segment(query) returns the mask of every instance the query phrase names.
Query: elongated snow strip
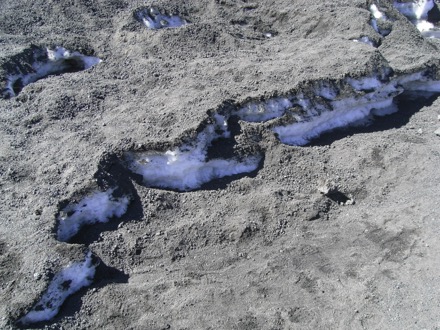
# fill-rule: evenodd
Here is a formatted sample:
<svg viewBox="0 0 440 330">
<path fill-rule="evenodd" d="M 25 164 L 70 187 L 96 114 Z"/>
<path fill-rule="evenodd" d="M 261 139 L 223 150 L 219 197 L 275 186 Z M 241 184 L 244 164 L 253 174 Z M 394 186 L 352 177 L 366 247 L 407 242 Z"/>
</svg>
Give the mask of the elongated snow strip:
<svg viewBox="0 0 440 330">
<path fill-rule="evenodd" d="M 403 91 L 391 85 L 386 85 L 380 89 L 366 94 L 362 97 L 353 97 L 332 101 L 330 111 L 322 111 L 317 116 L 313 109 L 308 109 L 306 113 L 300 117 L 300 121 L 289 125 L 275 127 L 274 130 L 281 142 L 291 145 L 305 145 L 312 139 L 317 137 L 324 132 L 337 128 L 344 127 L 354 123 L 365 119 L 371 115 L 374 109 L 376 115 L 392 113 L 397 110 L 393 102 L 394 97 Z"/>
<path fill-rule="evenodd" d="M 392 71 L 386 68 L 374 75 L 361 78 L 346 78 L 343 83 L 354 91 L 350 97 L 338 95 L 337 88 L 328 84 L 321 83 L 320 87 L 315 87 L 308 91 L 267 100 L 260 103 L 255 102 L 247 104 L 236 112 L 242 120 L 253 122 L 260 122 L 284 116 L 287 111 L 297 122 L 272 128 L 277 135 L 281 142 L 291 145 L 304 145 L 323 133 L 334 129 L 352 125 L 366 124 L 373 116 L 383 116 L 397 111 L 398 109 L 394 102 L 395 97 L 403 93 L 409 96 L 427 96 L 440 92 L 440 81 L 433 80 L 427 71 L 423 71 L 392 77 Z M 300 111 L 292 108 L 299 107 Z"/>
<path fill-rule="evenodd" d="M 80 290 L 81 288 L 86 287 L 92 284 L 95 273 L 96 265 L 93 264 L 91 252 L 89 252 L 83 262 L 74 263 L 64 269 L 55 275 L 41 299 L 26 315 L 19 320 L 19 322 L 25 325 L 39 322 L 48 321 L 57 315 L 61 306 L 69 296 Z"/>
<path fill-rule="evenodd" d="M 79 232 L 82 226 L 87 225 L 106 222 L 112 217 L 121 217 L 126 212 L 130 199 L 126 196 L 115 198 L 112 194 L 115 189 L 111 189 L 104 192 L 98 192 L 86 197 L 77 204 L 70 204 L 63 210 L 58 218 L 58 230 L 57 232 L 58 240 L 63 241 L 67 241 Z"/>
</svg>

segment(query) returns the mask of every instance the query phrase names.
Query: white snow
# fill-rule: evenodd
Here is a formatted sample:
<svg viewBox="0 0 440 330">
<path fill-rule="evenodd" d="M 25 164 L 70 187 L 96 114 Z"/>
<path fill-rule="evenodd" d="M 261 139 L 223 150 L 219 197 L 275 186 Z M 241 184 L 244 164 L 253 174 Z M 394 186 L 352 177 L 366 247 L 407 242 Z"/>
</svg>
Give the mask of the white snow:
<svg viewBox="0 0 440 330">
<path fill-rule="evenodd" d="M 113 194 L 114 189 L 110 189 L 104 192 L 98 192 L 86 197 L 78 203 L 69 205 L 63 210 L 58 218 L 58 223 L 59 225 L 57 233 L 58 239 L 61 241 L 67 241 L 79 232 L 80 228 L 85 225 L 107 222 L 112 217 L 121 217 L 126 212 L 130 199 L 125 196 L 118 198 L 113 197 L 112 192 Z"/>
<path fill-rule="evenodd" d="M 423 19 L 427 19 L 428 13 L 435 5 L 434 0 L 414 0 L 409 2 L 404 2 L 394 1 L 393 5 L 397 10 L 405 16 L 409 18 L 418 20 Z"/>
<path fill-rule="evenodd" d="M 161 14 L 158 10 L 154 8 L 150 8 L 149 10 L 146 9 L 138 12 L 137 15 L 140 20 L 150 29 L 173 28 L 180 27 L 188 23 L 186 21 L 177 15 L 168 16 Z"/>
<path fill-rule="evenodd" d="M 422 71 L 411 74 L 404 75 L 396 79 L 397 84 L 404 88 L 405 92 L 415 94 L 415 95 L 420 94 L 425 95 L 426 93 L 430 94 L 435 93 L 440 93 L 440 81 L 431 79 L 426 71 Z"/>
<path fill-rule="evenodd" d="M 251 102 L 245 105 L 239 110 L 238 109 L 237 114 L 242 120 L 250 122 L 263 122 L 275 118 L 281 117 L 285 111 L 293 106 L 292 102 L 287 98 L 273 98 L 265 102 L 255 103 L 256 102 Z"/>
<path fill-rule="evenodd" d="M 390 31 L 391 30 L 383 29 L 381 28 L 379 22 L 383 22 L 388 20 L 388 17 L 380 11 L 376 4 L 372 4 L 370 7 L 370 11 L 373 17 L 370 22 L 372 27 L 375 31 L 383 36 L 389 35 Z"/>
<path fill-rule="evenodd" d="M 387 19 L 385 15 L 378 9 L 377 5 L 373 4 L 370 7 L 370 11 L 374 18 L 377 19 Z"/>
<path fill-rule="evenodd" d="M 202 185 L 214 179 L 220 178 L 237 174 L 251 172 L 257 168 L 261 158 L 256 156 L 247 158 L 241 161 L 230 159 L 218 159 L 206 160 L 207 156 L 207 150 L 213 140 L 222 137 L 229 137 L 229 132 L 224 127 L 225 120 L 224 117 L 217 115 L 217 122 L 221 124 L 224 130 L 221 136 L 215 131 L 220 128 L 218 125 L 210 125 L 202 132 L 198 136 L 195 145 L 186 145 L 163 153 L 155 152 L 138 153 L 129 155 L 130 160 L 130 164 L 129 168 L 134 172 L 143 176 L 144 183 L 148 186 L 173 189 L 181 191 L 186 191 L 196 189 Z"/>
<path fill-rule="evenodd" d="M 393 103 L 393 98 L 403 91 L 390 83 L 373 92 L 364 95 L 360 97 L 352 97 L 331 101 L 332 111 L 320 111 L 318 115 L 311 111 L 304 115 L 301 121 L 290 125 L 274 127 L 273 131 L 278 134 L 280 141 L 286 144 L 293 145 L 305 145 L 312 139 L 327 131 L 359 122 L 366 119 L 373 113 L 379 115 L 394 112 L 396 109 Z M 360 88 L 365 85 L 363 82 L 359 81 Z"/>
<path fill-rule="evenodd" d="M 428 12 L 434 8 L 435 4 L 434 0 L 415 0 L 408 2 L 404 2 L 394 1 L 393 5 L 398 11 L 409 19 L 416 27 L 420 31 L 423 36 L 433 38 L 440 38 L 440 31 L 435 28 L 434 24 L 427 21 L 428 17 Z"/>
<path fill-rule="evenodd" d="M 354 90 L 366 93 L 348 97 L 335 99 L 330 102 L 331 109 L 327 109 L 318 103 L 313 103 L 303 97 L 302 93 L 298 93 L 298 99 L 304 100 L 302 102 L 304 113 L 297 114 L 293 117 L 298 121 L 290 125 L 274 127 L 273 130 L 278 136 L 281 142 L 291 145 L 305 145 L 312 139 L 327 131 L 337 128 L 346 126 L 363 124 L 369 121 L 372 115 L 379 116 L 384 116 L 399 111 L 393 101 L 395 97 L 403 93 L 408 96 L 429 96 L 435 93 L 440 93 L 440 81 L 431 79 L 427 71 L 423 71 L 402 75 L 389 79 L 391 72 L 386 70 L 382 74 L 356 79 L 347 77 L 346 81 Z M 389 82 L 381 82 L 388 77 Z M 314 91 L 316 95 L 319 95 L 318 91 Z"/>
<path fill-rule="evenodd" d="M 358 39 L 353 39 L 354 42 L 357 42 L 364 43 L 370 46 L 375 47 L 376 47 L 376 46 L 375 42 L 370 39 L 370 38 L 366 36 L 363 36 Z"/>
<path fill-rule="evenodd" d="M 78 70 L 86 70 L 100 63 L 102 60 L 96 57 L 83 55 L 78 52 L 72 52 L 62 47 L 58 46 L 53 49 L 46 49 L 47 61 L 36 61 L 31 64 L 33 72 L 10 75 L 7 79 L 6 89 L 10 96 L 16 96 L 13 86 L 20 78 L 22 87 L 53 74 L 63 73 L 69 70 L 72 66 L 72 62 L 76 62 L 78 65 Z"/>
<path fill-rule="evenodd" d="M 321 83 L 319 88 L 317 89 L 316 94 L 328 100 L 333 100 L 338 96 L 339 92 L 336 88 L 332 86 L 328 83 L 326 82 L 322 82 L 324 83 Z"/>
<path fill-rule="evenodd" d="M 48 288 L 40 300 L 20 321 L 23 325 L 50 320 L 57 315 L 61 306 L 68 297 L 82 288 L 90 285 L 94 279 L 96 265 L 93 264 L 90 251 L 83 262 L 74 263 L 64 269 L 55 275 Z"/>
</svg>

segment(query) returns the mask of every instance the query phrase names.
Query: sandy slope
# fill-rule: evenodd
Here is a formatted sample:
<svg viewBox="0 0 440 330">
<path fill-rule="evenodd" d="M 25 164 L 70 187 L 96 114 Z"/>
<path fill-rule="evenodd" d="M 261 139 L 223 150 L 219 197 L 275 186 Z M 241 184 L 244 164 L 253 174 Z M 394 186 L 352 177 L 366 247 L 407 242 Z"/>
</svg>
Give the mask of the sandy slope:
<svg viewBox="0 0 440 330">
<path fill-rule="evenodd" d="M 101 58 L 102 62 L 90 70 L 48 77 L 25 87 L 17 97 L 0 101 L 0 184 L 2 199 L 0 206 L 0 329 L 15 329 L 19 318 L 26 314 L 44 293 L 54 275 L 73 262 L 81 261 L 90 249 L 100 261 L 93 285 L 68 298 L 56 319 L 38 326 L 56 329 L 382 329 L 434 329 L 440 327 L 439 232 L 440 139 L 433 132 L 439 127 L 440 101 L 401 101 L 401 112 L 378 120 L 374 126 L 326 136 L 307 147 L 282 145 L 266 123 L 235 122 L 235 149 L 220 143 L 214 155 L 247 155 L 258 151 L 265 156 L 258 170 L 246 175 L 220 179 L 190 193 L 146 187 L 140 178 L 130 173 L 121 161 L 125 151 L 164 150 L 194 137 L 213 111 L 295 91 L 318 81 L 370 75 L 380 66 L 391 67 L 397 74 L 432 68 L 435 73 L 439 62 L 439 41 L 424 39 L 412 24 L 384 1 L 379 3 L 393 21 L 391 33 L 385 39 L 373 30 L 366 1 L 228 1 L 155 1 L 158 8 L 177 13 L 192 23 L 177 29 L 149 30 L 133 18 L 133 13 L 146 3 L 139 1 L 0 1 L 0 52 L 4 80 L 12 57 L 33 44 L 44 46 L 57 45 Z M 106 224 L 86 228 L 70 243 L 57 241 L 57 216 L 63 207 L 92 193 L 116 185 L 133 198 L 126 214 Z M 356 204 L 343 206 L 318 192 L 319 180 L 336 181 L 341 193 L 354 199 Z M 366 35 L 382 44 L 377 48 L 351 40 Z"/>
</svg>

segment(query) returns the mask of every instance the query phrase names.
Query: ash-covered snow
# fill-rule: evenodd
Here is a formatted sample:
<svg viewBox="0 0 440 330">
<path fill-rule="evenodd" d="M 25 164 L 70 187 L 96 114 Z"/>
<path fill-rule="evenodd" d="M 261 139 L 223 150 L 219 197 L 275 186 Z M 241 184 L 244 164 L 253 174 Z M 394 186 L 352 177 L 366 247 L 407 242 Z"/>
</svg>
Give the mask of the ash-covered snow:
<svg viewBox="0 0 440 330">
<path fill-rule="evenodd" d="M 18 321 L 25 325 L 50 320 L 57 315 L 61 306 L 68 297 L 84 287 L 86 287 L 92 284 L 95 273 L 96 265 L 93 264 L 91 252 L 89 252 L 83 262 L 75 263 L 67 267 L 55 275 L 48 288 L 38 303 L 23 317 Z"/>
</svg>

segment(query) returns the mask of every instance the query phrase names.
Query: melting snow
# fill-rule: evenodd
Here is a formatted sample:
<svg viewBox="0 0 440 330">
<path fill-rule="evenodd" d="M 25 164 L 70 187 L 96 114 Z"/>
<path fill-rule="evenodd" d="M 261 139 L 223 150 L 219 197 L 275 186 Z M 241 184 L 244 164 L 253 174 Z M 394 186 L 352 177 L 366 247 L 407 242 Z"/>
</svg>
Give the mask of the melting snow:
<svg viewBox="0 0 440 330">
<path fill-rule="evenodd" d="M 393 5 L 396 9 L 410 20 L 425 37 L 440 38 L 440 30 L 433 25 L 435 24 L 428 22 L 428 12 L 434 8 L 435 4 L 434 0 L 412 0 L 414 1 L 406 2 L 394 1 Z"/>
<path fill-rule="evenodd" d="M 18 69 L 17 74 L 12 74 L 7 77 L 7 82 L 3 93 L 5 98 L 16 96 L 21 90 L 25 86 L 38 80 L 46 77 L 50 75 L 86 70 L 101 62 L 99 58 L 91 56 L 86 56 L 77 52 L 72 52 L 62 47 L 57 47 L 54 49 L 45 49 L 44 54 L 45 60 L 39 61 L 35 60 L 31 65 L 31 72 L 22 72 Z M 40 54 L 34 54 L 35 57 Z"/>
<path fill-rule="evenodd" d="M 23 324 L 28 324 L 47 321 L 56 316 L 65 300 L 70 296 L 82 288 L 90 285 L 94 279 L 96 265 L 93 264 L 90 251 L 85 258 L 84 262 L 74 263 L 57 274 L 55 275 L 48 288 L 40 300 L 20 321 Z"/>
<path fill-rule="evenodd" d="M 183 26 L 188 23 L 184 19 L 176 15 L 169 16 L 162 14 L 155 8 L 145 9 L 139 10 L 136 14 L 137 19 L 145 24 L 147 28 L 155 30 L 155 29 L 168 28 L 175 28 Z"/>
<path fill-rule="evenodd" d="M 223 137 L 229 137 L 229 133 L 226 124 L 226 119 L 222 116 L 216 115 L 217 124 L 207 126 L 204 131 L 198 135 L 195 145 L 185 145 L 179 148 L 173 150 L 169 150 L 164 153 L 153 152 L 149 152 L 137 154 L 132 153 L 128 155 L 130 163 L 129 168 L 134 172 L 143 176 L 144 183 L 148 186 L 175 189 L 181 191 L 193 190 L 201 187 L 203 184 L 215 179 L 242 173 L 246 173 L 251 172 L 257 168 L 261 158 L 256 156 L 249 157 L 241 161 L 233 159 L 220 159 L 206 160 L 207 156 L 207 150 L 213 140 Z M 219 129 L 223 131 L 221 136 L 215 131 Z"/>
<path fill-rule="evenodd" d="M 121 217 L 126 211 L 130 200 L 126 196 L 118 198 L 113 197 L 112 193 L 115 189 L 111 189 L 105 192 L 98 192 L 90 196 L 86 197 L 78 203 L 69 205 L 63 210 L 58 218 L 59 227 L 57 233 L 58 239 L 61 241 L 67 241 L 79 232 L 80 228 L 85 225 L 94 224 L 100 222 L 107 222 L 112 217 Z"/>
</svg>

